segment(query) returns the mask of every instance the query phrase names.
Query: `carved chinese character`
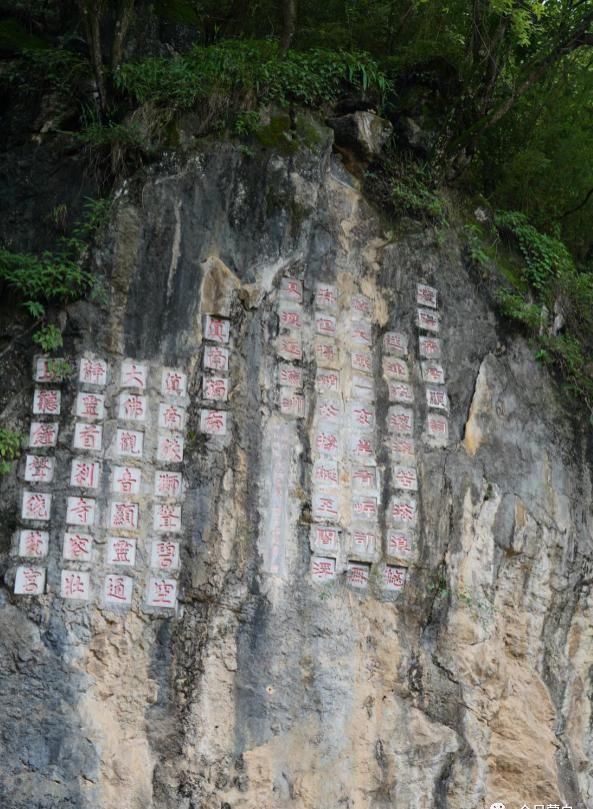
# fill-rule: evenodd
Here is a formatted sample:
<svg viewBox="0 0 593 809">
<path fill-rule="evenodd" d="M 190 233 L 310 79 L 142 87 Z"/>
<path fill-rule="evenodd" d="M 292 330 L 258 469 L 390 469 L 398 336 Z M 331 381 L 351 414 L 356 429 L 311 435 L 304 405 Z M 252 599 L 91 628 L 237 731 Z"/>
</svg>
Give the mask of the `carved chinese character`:
<svg viewBox="0 0 593 809">
<path fill-rule="evenodd" d="M 445 388 L 438 389 L 436 388 L 426 388 L 426 399 L 428 407 L 447 411 L 449 407 L 448 397 Z"/>
<path fill-rule="evenodd" d="M 354 322 L 351 327 L 351 340 L 354 345 L 359 345 L 369 347 L 372 345 L 372 330 L 370 325 L 361 321 L 362 322 Z"/>
<path fill-rule="evenodd" d="M 339 534 L 338 529 L 332 526 L 324 525 L 314 525 L 311 529 L 310 539 L 313 549 L 320 550 L 324 552 L 334 552 L 338 550 Z"/>
<path fill-rule="evenodd" d="M 404 333 L 392 331 L 394 332 L 386 332 L 383 338 L 383 349 L 386 354 L 391 354 L 403 357 L 407 356 L 408 352 L 408 337 Z"/>
<path fill-rule="evenodd" d="M 184 437 L 176 434 L 159 434 L 157 452 L 157 460 L 166 463 L 181 463 L 183 459 L 184 445 Z"/>
<path fill-rule="evenodd" d="M 125 466 L 117 466 L 113 468 L 111 491 L 122 494 L 138 494 L 140 491 L 141 475 L 141 471 L 135 467 Z"/>
<path fill-rule="evenodd" d="M 352 499 L 352 509 L 353 519 L 368 521 L 376 521 L 378 514 L 378 505 L 377 498 L 373 497 L 354 495 Z"/>
<path fill-rule="evenodd" d="M 408 437 L 397 435 L 390 435 L 388 439 L 388 446 L 391 452 L 395 456 L 403 456 L 412 460 L 415 456 L 415 443 L 413 439 Z"/>
<path fill-rule="evenodd" d="M 77 417 L 92 420 L 100 420 L 104 418 L 104 395 L 100 394 L 84 392 L 78 392 L 76 399 L 75 412 Z"/>
<path fill-rule="evenodd" d="M 19 539 L 19 556 L 34 558 L 43 558 L 48 554 L 49 535 L 47 531 L 43 531 L 31 529 L 20 530 Z"/>
<path fill-rule="evenodd" d="M 53 481 L 55 461 L 52 457 L 42 456 L 26 455 L 25 480 L 29 482 L 40 483 L 38 482 L 47 483 Z"/>
<path fill-rule="evenodd" d="M 65 560 L 74 561 L 91 561 L 92 551 L 92 536 L 89 534 L 74 532 L 66 532 L 64 536 L 62 556 Z"/>
<path fill-rule="evenodd" d="M 64 360 L 55 358 L 40 357 L 35 360 L 35 371 L 34 378 L 36 382 L 46 383 L 51 382 L 60 382 L 60 375 L 56 371 L 56 367 L 65 362 Z"/>
<path fill-rule="evenodd" d="M 353 369 L 368 374 L 372 373 L 373 367 L 372 355 L 370 351 L 364 350 L 354 351 L 353 350 L 351 360 Z"/>
<path fill-rule="evenodd" d="M 170 533 L 177 533 L 181 531 L 181 506 L 173 504 L 156 504 L 153 508 L 153 526 L 155 531 Z"/>
<path fill-rule="evenodd" d="M 148 370 L 147 366 L 134 360 L 129 359 L 123 361 L 121 369 L 121 386 L 126 387 L 135 388 L 143 390 L 145 389 L 147 381 Z"/>
<path fill-rule="evenodd" d="M 157 470 L 155 476 L 154 495 L 161 497 L 179 497 L 182 493 L 182 473 Z"/>
<path fill-rule="evenodd" d="M 332 337 L 336 335 L 336 320 L 333 316 L 321 313 L 317 313 L 315 316 L 315 329 L 317 333 L 323 336 Z"/>
<path fill-rule="evenodd" d="M 328 309 L 333 310 L 337 308 L 338 297 L 337 288 L 333 285 L 322 283 L 317 283 L 315 289 L 315 298 L 314 302 L 316 307 L 322 309 Z"/>
<path fill-rule="evenodd" d="M 289 387 L 296 388 L 302 387 L 303 379 L 303 373 L 301 368 L 285 363 L 281 363 L 278 367 L 278 378 L 279 384 Z"/>
<path fill-rule="evenodd" d="M 229 349 L 215 345 L 206 345 L 204 348 L 203 368 L 207 370 L 212 370 L 226 373 L 229 369 Z"/>
<path fill-rule="evenodd" d="M 56 415 L 60 414 L 61 402 L 61 392 L 56 389 L 36 388 L 34 392 L 33 407 L 33 413 L 36 415 L 42 414 L 49 415 Z"/>
<path fill-rule="evenodd" d="M 384 357 L 383 362 L 383 373 L 387 378 L 405 382 L 409 380 L 409 370 L 405 361 L 396 357 Z"/>
<path fill-rule="evenodd" d="M 315 384 L 316 390 L 317 390 L 323 393 L 338 393 L 340 389 L 340 376 L 339 371 L 334 371 L 318 370 L 316 375 Z"/>
<path fill-rule="evenodd" d="M 389 529 L 387 532 L 387 546 L 386 551 L 389 556 L 398 557 L 406 559 L 410 557 L 412 552 L 412 541 L 411 534 L 407 531 L 401 530 Z"/>
<path fill-rule="evenodd" d="M 294 361 L 300 361 L 302 358 L 302 343 L 300 334 L 282 334 L 278 337 L 277 348 L 277 353 L 281 358 Z"/>
<path fill-rule="evenodd" d="M 303 395 L 289 388 L 280 388 L 280 410 L 283 415 L 301 418 L 305 416 L 305 400 Z"/>
<path fill-rule="evenodd" d="M 413 491 L 417 491 L 418 487 L 416 469 L 412 467 L 394 466 L 393 469 L 393 481 L 395 488 Z"/>
<path fill-rule="evenodd" d="M 220 377 L 215 377 L 205 376 L 203 380 L 203 398 L 212 401 L 227 401 L 229 389 L 229 382 L 228 378 Z"/>
<path fill-rule="evenodd" d="M 351 481 L 352 489 L 365 491 L 372 490 L 377 490 L 378 486 L 377 479 L 377 472 L 376 468 L 368 466 L 362 466 L 360 467 L 353 467 L 351 475 Z"/>
<path fill-rule="evenodd" d="M 351 437 L 351 454 L 353 459 L 364 466 L 374 465 L 375 461 L 375 448 L 373 434 L 362 434 L 354 433 Z"/>
<path fill-rule="evenodd" d="M 186 419 L 186 410 L 180 406 L 163 402 L 159 404 L 159 427 L 170 430 L 177 431 L 183 431 Z"/>
<path fill-rule="evenodd" d="M 99 486 L 100 478 L 100 463 L 88 460 L 83 460 L 73 459 L 71 466 L 70 486 L 95 489 Z"/>
<path fill-rule="evenodd" d="M 376 547 L 376 534 L 374 530 L 366 528 L 353 528 L 350 537 L 350 546 L 353 553 L 359 555 L 374 555 Z"/>
<path fill-rule="evenodd" d="M 338 351 L 335 342 L 321 339 L 317 339 L 315 343 L 315 356 L 316 362 L 319 367 L 327 367 L 332 368 L 336 366 L 338 359 Z"/>
<path fill-rule="evenodd" d="M 118 419 L 128 421 L 144 422 L 146 418 L 146 412 L 147 408 L 146 401 L 146 397 L 134 394 L 122 394 L 119 398 Z"/>
<path fill-rule="evenodd" d="M 390 432 L 396 433 L 402 435 L 413 435 L 414 423 L 413 410 L 397 406 L 393 406 L 388 409 L 387 423 L 387 427 Z"/>
<path fill-rule="evenodd" d="M 59 427 L 56 422 L 35 422 L 31 422 L 29 442 L 30 447 L 35 448 L 55 447 L 57 443 L 57 439 Z"/>
<path fill-rule="evenodd" d="M 372 300 L 363 295 L 359 294 L 357 295 L 353 295 L 351 301 L 351 313 L 353 319 L 363 319 L 371 317 L 373 310 Z"/>
<path fill-rule="evenodd" d="M 372 429 L 375 424 L 375 410 L 373 406 L 367 403 L 355 402 L 351 402 L 351 419 L 353 427 L 357 430 Z"/>
<path fill-rule="evenodd" d="M 161 391 L 164 396 L 177 397 L 182 397 L 186 395 L 187 391 L 187 376 L 181 371 L 177 369 L 165 368 L 162 373 Z"/>
<path fill-rule="evenodd" d="M 107 385 L 107 364 L 104 360 L 89 358 L 83 358 L 80 360 L 79 373 L 79 381 L 84 384 L 97 386 L 101 387 Z"/>
<path fill-rule="evenodd" d="M 324 398 L 320 397 L 317 400 L 317 413 L 322 420 L 329 422 L 333 424 L 338 424 L 341 413 L 341 401 L 337 399 Z"/>
<path fill-rule="evenodd" d="M 406 568 L 386 565 L 383 569 L 382 574 L 382 581 L 383 589 L 390 591 L 399 591 L 404 587 L 406 578 Z"/>
<path fill-rule="evenodd" d="M 441 357 L 441 344 L 438 338 L 422 336 L 419 339 L 419 352 L 421 357 L 428 359 L 437 359 Z"/>
<path fill-rule="evenodd" d="M 143 453 L 143 446 L 144 434 L 141 432 L 122 429 L 118 429 L 116 433 L 115 453 L 119 456 L 127 456 L 135 458 L 141 458 Z"/>
<path fill-rule="evenodd" d="M 422 306 L 427 306 L 436 309 L 437 307 L 437 291 L 435 288 L 422 284 L 417 284 L 417 303 Z"/>
<path fill-rule="evenodd" d="M 428 412 L 427 420 L 427 427 L 426 432 L 431 443 L 436 446 L 446 446 L 448 439 L 448 420 L 443 416 Z"/>
<path fill-rule="evenodd" d="M 329 425 L 319 425 L 315 434 L 314 442 L 314 446 L 317 451 L 325 455 L 335 458 L 338 456 L 339 448 L 338 433 L 334 428 Z"/>
<path fill-rule="evenodd" d="M 15 594 L 32 596 L 37 595 L 43 595 L 45 588 L 45 584 L 46 572 L 44 568 L 29 566 L 19 566 L 16 571 L 14 590 Z"/>
<path fill-rule="evenodd" d="M 116 501 L 111 503 L 110 510 L 110 527 L 126 530 L 136 530 L 138 526 L 139 508 L 137 503 L 125 501 Z"/>
<path fill-rule="evenodd" d="M 104 588 L 104 599 L 107 604 L 116 605 L 127 605 L 131 604 L 133 587 L 133 578 L 116 574 L 110 574 L 105 577 Z"/>
<path fill-rule="evenodd" d="M 26 491 L 23 494 L 21 515 L 23 520 L 48 521 L 50 516 L 52 496 L 50 494 Z"/>
<path fill-rule="evenodd" d="M 226 435 L 227 429 L 227 414 L 225 411 L 211 410 L 206 410 L 204 409 L 200 411 L 200 432 L 212 435 Z"/>
<path fill-rule="evenodd" d="M 334 580 L 336 577 L 336 562 L 334 558 L 319 557 L 313 556 L 311 562 L 311 574 L 313 582 L 323 583 Z"/>
<path fill-rule="evenodd" d="M 299 306 L 292 306 L 284 304 L 279 307 L 278 314 L 280 330 L 301 331 L 303 323 L 303 319 L 302 308 Z"/>
<path fill-rule="evenodd" d="M 77 497 L 67 497 L 67 507 L 66 522 L 72 525 L 91 526 L 95 523 L 96 504 L 96 500 L 91 498 Z"/>
<path fill-rule="evenodd" d="M 409 384 L 392 380 L 388 380 L 388 397 L 390 401 L 405 403 L 413 403 L 414 399 L 413 389 Z"/>
<path fill-rule="evenodd" d="M 122 537 L 108 537 L 107 560 L 107 564 L 113 565 L 134 566 L 135 562 L 136 548 L 136 540 Z"/>
<path fill-rule="evenodd" d="M 373 379 L 373 377 L 354 373 L 352 377 L 352 397 L 354 398 L 373 402 L 375 399 L 375 393 Z"/>
<path fill-rule="evenodd" d="M 91 451 L 97 451 L 101 450 L 102 444 L 102 425 L 89 424 L 78 422 L 75 423 L 74 442 L 73 446 L 76 449 Z"/>
<path fill-rule="evenodd" d="M 445 376 L 443 367 L 439 363 L 428 361 L 424 361 L 421 363 L 423 380 L 428 383 L 441 385 L 445 383 Z"/>
<path fill-rule="evenodd" d="M 148 606 L 173 609 L 176 607 L 177 591 L 177 581 L 174 579 L 164 579 L 149 577 L 148 590 L 146 602 Z"/>
<path fill-rule="evenodd" d="M 346 574 L 346 582 L 351 586 L 360 589 L 366 588 L 368 584 L 370 573 L 370 567 L 369 565 L 357 562 L 348 562 Z"/>
<path fill-rule="evenodd" d="M 166 571 L 173 571 L 179 569 L 179 543 L 171 540 L 157 540 L 152 543 L 151 552 L 151 568 Z"/>
<path fill-rule="evenodd" d="M 62 598 L 77 600 L 88 600 L 90 596 L 90 573 L 76 570 L 61 570 L 61 579 L 60 594 Z"/>
<path fill-rule="evenodd" d="M 295 278 L 287 276 L 281 277 L 280 288 L 280 298 L 284 300 L 290 300 L 298 303 L 302 303 L 302 282 Z"/>
<path fill-rule="evenodd" d="M 390 517 L 393 524 L 397 525 L 401 525 L 405 527 L 411 527 L 415 526 L 417 519 L 417 505 L 415 500 L 410 498 L 394 497 L 391 502 L 390 509 Z"/>
<path fill-rule="evenodd" d="M 328 492 L 314 493 L 312 499 L 312 511 L 314 520 L 329 521 L 336 520 L 338 516 L 338 500 L 337 496 Z"/>
<path fill-rule="evenodd" d="M 230 334 L 230 324 L 229 320 L 214 316 L 206 315 L 204 322 L 204 338 L 209 341 L 222 344 L 226 344 L 229 342 Z"/>
<path fill-rule="evenodd" d="M 313 468 L 312 479 L 314 483 L 318 484 L 322 487 L 329 488 L 333 488 L 338 487 L 339 483 L 338 468 L 336 461 L 328 460 L 320 460 L 315 463 Z"/>
<path fill-rule="evenodd" d="M 440 326 L 438 313 L 423 309 L 417 309 L 417 324 L 418 328 L 435 333 L 439 332 Z"/>
</svg>

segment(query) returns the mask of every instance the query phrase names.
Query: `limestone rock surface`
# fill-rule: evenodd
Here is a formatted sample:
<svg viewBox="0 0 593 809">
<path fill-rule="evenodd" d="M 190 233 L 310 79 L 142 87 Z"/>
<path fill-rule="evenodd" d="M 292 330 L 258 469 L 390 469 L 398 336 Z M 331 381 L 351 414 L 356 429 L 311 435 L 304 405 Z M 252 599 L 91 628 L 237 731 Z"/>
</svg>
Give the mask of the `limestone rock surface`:
<svg viewBox="0 0 593 809">
<path fill-rule="evenodd" d="M 130 357 L 154 369 L 182 367 L 188 383 L 183 479 L 178 606 L 174 612 L 144 610 L 139 576 L 130 609 L 111 609 L 99 596 L 108 531 L 101 522 L 90 601 L 81 603 L 59 597 L 72 443 L 74 386 L 63 384 L 61 421 L 45 592 L 37 597 L 13 594 L 25 459 L 2 485 L 0 621 L 0 806 L 9 809 L 481 809 L 501 800 L 508 809 L 540 803 L 593 807 L 593 739 L 590 695 L 593 649 L 590 441 L 561 409 L 550 381 L 520 339 L 506 339 L 469 271 L 454 233 L 439 238 L 429 230 L 389 240 L 378 217 L 333 155 L 327 130 L 314 149 L 283 157 L 262 149 L 251 156 L 230 145 L 215 144 L 192 156 L 167 160 L 128 183 L 118 194 L 108 238 L 96 258 L 96 272 L 105 278 L 108 303 L 77 303 L 68 309 L 66 354 L 74 358 L 94 354 L 116 367 Z M 377 466 L 381 477 L 379 535 L 385 541 L 393 464 L 388 453 L 390 397 L 377 348 L 390 330 L 409 334 L 409 383 L 414 397 L 418 525 L 404 588 L 393 598 L 377 585 L 385 555 L 369 556 L 371 581 L 365 590 L 348 584 L 349 551 L 339 550 L 335 578 L 322 585 L 311 576 L 312 478 L 316 446 L 314 415 L 318 402 L 314 297 L 319 283 L 336 287 L 340 300 L 370 300 L 372 375 L 375 386 Z M 448 406 L 448 437 L 435 445 L 422 433 L 428 413 L 417 340 L 417 283 L 437 289 Z M 302 376 L 303 417 L 283 417 L 278 398 L 279 308 L 286 278 L 302 282 L 303 356 L 297 370 Z M 206 314 L 230 322 L 227 435 L 219 439 L 200 430 Z M 33 394 L 32 357 L 27 357 L 7 405 L 27 435 Z M 149 506 L 140 501 L 142 542 L 154 540 Z M 335 362 L 343 383 L 352 376 L 350 354 L 340 348 Z M 95 497 L 102 516 L 111 498 L 107 482 Z M 114 403 L 105 420 L 104 439 L 118 428 Z M 274 529 L 275 492 L 283 509 L 281 529 Z M 147 386 L 146 405 L 157 409 L 160 392 Z M 147 447 L 157 441 L 155 425 L 145 427 Z M 339 309 L 337 331 L 350 323 Z M 148 544 L 137 549 L 144 568 Z M 119 395 L 111 382 L 105 395 Z"/>
</svg>

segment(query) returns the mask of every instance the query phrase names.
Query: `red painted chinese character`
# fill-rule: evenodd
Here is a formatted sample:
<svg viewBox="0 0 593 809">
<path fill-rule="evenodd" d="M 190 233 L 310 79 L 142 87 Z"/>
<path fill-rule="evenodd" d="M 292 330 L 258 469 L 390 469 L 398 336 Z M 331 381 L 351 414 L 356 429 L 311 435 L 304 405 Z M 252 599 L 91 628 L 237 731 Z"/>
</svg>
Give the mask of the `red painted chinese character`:
<svg viewBox="0 0 593 809">
<path fill-rule="evenodd" d="M 163 569 L 168 569 L 173 565 L 176 555 L 176 544 L 168 542 L 158 542 L 156 548 L 158 559 L 159 567 Z"/>
<path fill-rule="evenodd" d="M 124 414 L 125 418 L 135 419 L 142 418 L 144 414 L 144 404 L 142 398 L 135 396 L 129 396 L 124 403 Z"/>
<path fill-rule="evenodd" d="M 373 451 L 372 440 L 365 438 L 359 438 L 356 445 L 355 452 L 360 455 L 366 456 L 370 456 Z"/>
<path fill-rule="evenodd" d="M 133 454 L 137 454 L 137 451 L 136 447 L 137 443 L 137 438 L 136 434 L 128 432 L 121 432 L 119 437 L 120 443 L 120 451 L 126 453 Z"/>
<path fill-rule="evenodd" d="M 54 414 L 59 413 L 59 404 L 57 392 L 53 390 L 47 390 L 43 389 L 38 392 L 38 410 L 43 413 L 49 413 Z"/>
<path fill-rule="evenodd" d="M 122 538 L 115 541 L 112 545 L 113 557 L 111 561 L 114 563 L 132 564 L 130 554 L 134 547 L 134 543 Z"/>
<path fill-rule="evenodd" d="M 174 394 L 178 395 L 182 393 L 181 383 L 182 381 L 182 376 L 175 372 L 167 372 L 165 379 L 165 391 L 170 394 Z"/>
<path fill-rule="evenodd" d="M 155 580 L 154 585 L 155 594 L 154 596 L 153 603 L 158 604 L 166 604 L 168 605 L 172 603 L 171 594 L 175 591 L 175 586 L 172 582 Z"/>
<path fill-rule="evenodd" d="M 178 491 L 180 487 L 180 479 L 175 475 L 164 473 L 159 473 L 158 484 L 158 490 L 159 494 L 168 494 L 175 495 Z"/>
<path fill-rule="evenodd" d="M 131 363 L 125 372 L 124 379 L 124 384 L 140 387 L 144 387 L 144 372 L 142 366 L 138 367 L 135 363 Z"/>
<path fill-rule="evenodd" d="M 37 428 L 33 431 L 32 442 L 34 446 L 53 446 L 55 435 L 55 429 L 53 425 L 49 424 L 39 424 Z"/>
<path fill-rule="evenodd" d="M 179 525 L 179 518 L 175 506 L 163 505 L 158 508 L 158 515 L 159 527 L 163 529 L 176 529 Z"/>
<path fill-rule="evenodd" d="M 336 435 L 329 433 L 318 433 L 316 440 L 316 445 L 318 449 L 322 449 L 328 451 L 332 450 L 337 448 L 338 444 Z"/>
<path fill-rule="evenodd" d="M 208 339 L 219 341 L 224 341 L 226 336 L 225 333 L 225 321 L 215 318 L 211 318 L 208 322 L 208 327 L 206 337 Z"/>
<path fill-rule="evenodd" d="M 108 579 L 107 597 L 117 600 L 126 601 L 125 584 L 124 577 L 110 576 Z"/>
<path fill-rule="evenodd" d="M 284 310 L 281 312 L 280 319 L 282 324 L 288 326 L 293 326 L 299 328 L 301 325 L 301 317 L 299 312 Z"/>
<path fill-rule="evenodd" d="M 130 469 L 126 467 L 117 482 L 118 482 L 120 488 L 119 490 L 123 493 L 131 493 L 133 489 L 134 485 L 137 481 L 137 478 L 132 474 Z"/>
<path fill-rule="evenodd" d="M 181 443 L 179 439 L 175 437 L 164 438 L 161 445 L 162 452 L 162 456 L 166 459 L 173 462 L 178 462 L 182 460 L 182 454 Z"/>
<path fill-rule="evenodd" d="M 135 504 L 131 503 L 114 503 L 112 522 L 113 527 L 124 527 L 135 528 L 137 509 Z"/>
<path fill-rule="evenodd" d="M 362 486 L 369 487 L 373 484 L 374 477 L 372 473 L 368 470 L 357 469 L 353 474 L 353 479 L 359 482 Z"/>
<path fill-rule="evenodd" d="M 206 379 L 206 398 L 211 399 L 224 399 L 226 396 L 226 381 L 223 379 L 216 378 Z"/>
<path fill-rule="evenodd" d="M 373 415 L 372 412 L 364 408 L 354 410 L 355 417 L 355 421 L 359 424 L 364 425 L 368 425 L 372 424 Z"/>
<path fill-rule="evenodd" d="M 43 576 L 42 571 L 31 568 L 23 568 L 23 575 L 25 583 L 23 588 L 26 593 L 36 593 L 38 590 L 38 579 Z"/>
<path fill-rule="evenodd" d="M 215 411 L 210 411 L 206 417 L 206 424 L 208 428 L 214 431 L 220 431 L 224 426 L 224 418 L 221 412 Z"/>
<path fill-rule="evenodd" d="M 89 538 L 76 534 L 75 534 L 70 536 L 68 540 L 70 548 L 70 555 L 75 558 L 86 556 L 88 552 Z"/>
<path fill-rule="evenodd" d="M 27 556 L 42 556 L 44 549 L 44 542 L 41 533 L 37 531 L 31 531 L 26 535 L 25 542 L 25 551 Z"/>
<path fill-rule="evenodd" d="M 225 350 L 213 346 L 207 348 L 207 367 L 217 370 L 226 370 L 227 366 L 228 358 Z"/>
<path fill-rule="evenodd" d="M 63 595 L 67 597 L 71 597 L 80 594 L 85 595 L 85 582 L 79 574 L 73 572 L 66 575 L 63 580 L 63 586 L 64 590 Z"/>
<path fill-rule="evenodd" d="M 91 510 L 91 505 L 81 498 L 75 506 L 70 511 L 77 516 L 80 523 L 82 524 L 86 524 L 88 515 Z"/>
<path fill-rule="evenodd" d="M 98 407 L 101 400 L 96 396 L 92 394 L 87 394 L 81 397 L 83 406 L 81 416 L 86 417 L 99 417 Z"/>
<path fill-rule="evenodd" d="M 31 476 L 33 480 L 44 480 L 51 471 L 51 463 L 49 458 L 33 456 L 30 465 Z"/>
<path fill-rule="evenodd" d="M 93 487 L 95 476 L 95 465 L 91 463 L 79 462 L 75 462 L 75 469 L 73 477 L 75 485 L 87 487 Z"/>
<path fill-rule="evenodd" d="M 99 428 L 93 425 L 82 425 L 79 430 L 78 434 L 83 447 L 87 449 L 92 449 L 96 448 L 98 440 L 100 436 L 100 432 Z"/>
<path fill-rule="evenodd" d="M 44 520 L 49 518 L 46 506 L 46 500 L 44 496 L 39 494 L 32 494 L 27 499 L 25 508 L 26 512 L 31 518 L 36 519 Z"/>
<path fill-rule="evenodd" d="M 101 362 L 94 362 L 89 359 L 83 360 L 82 369 L 82 381 L 92 384 L 100 384 L 104 380 L 105 372 L 105 368 Z"/>
<path fill-rule="evenodd" d="M 401 503 L 393 505 L 392 514 L 394 518 L 403 520 L 404 521 L 413 521 L 415 514 L 415 510 L 410 504 L 406 503 Z"/>
</svg>

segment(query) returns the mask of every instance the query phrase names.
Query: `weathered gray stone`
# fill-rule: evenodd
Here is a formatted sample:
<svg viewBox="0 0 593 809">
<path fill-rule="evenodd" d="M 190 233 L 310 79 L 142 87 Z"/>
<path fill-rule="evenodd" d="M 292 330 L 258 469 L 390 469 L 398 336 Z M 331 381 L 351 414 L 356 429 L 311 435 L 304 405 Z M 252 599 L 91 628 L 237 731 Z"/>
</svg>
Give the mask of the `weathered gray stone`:
<svg viewBox="0 0 593 809">
<path fill-rule="evenodd" d="M 2 480 L 0 627 L 0 804 L 7 809 L 191 809 L 362 808 L 465 809 L 495 802 L 592 805 L 593 783 L 590 683 L 593 624 L 590 454 L 585 437 L 560 409 L 552 384 L 519 339 L 501 351 L 495 318 L 468 274 L 454 233 L 436 238 L 428 231 L 389 242 L 379 220 L 332 157 L 327 132 L 317 151 L 302 150 L 287 159 L 263 151 L 249 157 L 227 144 L 215 144 L 200 153 L 154 166 L 120 191 L 108 240 L 97 257 L 97 272 L 105 276 L 111 297 L 106 313 L 87 303 L 69 308 L 66 354 L 105 357 L 113 367 L 124 358 L 187 371 L 188 395 L 182 533 L 178 536 L 180 609 L 173 617 L 133 607 L 123 613 L 106 610 L 97 599 L 74 603 L 59 597 L 61 542 L 70 479 L 74 386 L 63 384 L 48 560 L 48 593 L 36 599 L 12 594 L 22 480 Z M 355 561 L 337 549 L 349 540 L 340 529 L 324 552 L 323 538 L 311 538 L 314 414 L 332 417 L 330 392 L 316 399 L 313 313 L 317 283 L 336 286 L 339 301 L 360 294 L 371 300 L 372 374 L 355 371 L 372 386 L 381 537 L 409 535 L 412 549 L 394 538 L 387 560 L 391 568 L 408 564 L 405 586 L 393 570 L 386 575 L 381 548 Z M 303 393 L 309 403 L 305 418 L 286 419 L 279 408 L 276 344 L 283 276 L 302 279 Z M 424 435 L 428 411 L 415 322 L 418 281 L 438 289 L 440 356 L 449 398 L 448 435 L 438 447 Z M 204 314 L 230 319 L 227 437 L 200 433 Z M 383 370 L 386 332 L 408 336 L 407 364 L 414 400 L 414 436 L 391 435 L 387 421 L 393 411 Z M 401 523 L 391 510 L 413 497 L 390 488 L 392 464 L 417 470 L 417 526 Z M 34 385 L 32 373 L 7 403 L 26 432 Z M 351 346 L 337 357 L 340 396 L 352 381 Z M 280 478 L 281 544 L 274 547 L 273 483 Z M 350 324 L 334 314 L 341 347 L 351 338 Z M 336 425 L 351 416 L 336 395 Z M 366 568 L 347 583 L 348 559 Z M 109 412 L 104 429 L 113 436 L 116 414 Z M 110 496 L 106 490 L 96 495 L 102 509 Z M 155 450 L 157 429 L 145 439 Z M 139 520 L 152 518 L 144 506 Z"/>
<path fill-rule="evenodd" d="M 380 117 L 373 113 L 365 111 L 359 111 L 339 117 L 329 118 L 327 122 L 334 131 L 336 144 L 340 148 L 346 149 L 357 158 L 364 161 L 368 161 L 378 156 L 392 134 L 393 128 L 389 121 Z"/>
</svg>

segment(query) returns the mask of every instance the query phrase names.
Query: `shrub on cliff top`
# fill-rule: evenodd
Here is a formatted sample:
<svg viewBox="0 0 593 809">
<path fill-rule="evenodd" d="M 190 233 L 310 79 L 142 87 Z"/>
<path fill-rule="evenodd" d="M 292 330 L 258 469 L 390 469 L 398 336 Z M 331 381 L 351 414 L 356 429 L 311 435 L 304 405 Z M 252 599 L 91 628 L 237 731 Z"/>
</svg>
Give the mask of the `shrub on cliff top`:
<svg viewBox="0 0 593 809">
<path fill-rule="evenodd" d="M 218 96 L 240 100 L 243 107 L 247 99 L 254 105 L 273 102 L 282 105 L 293 103 L 308 106 L 317 106 L 334 101 L 343 93 L 351 90 L 370 95 L 380 101 L 388 87 L 388 82 L 373 58 L 365 53 L 318 49 L 283 52 L 277 43 L 270 41 L 250 41 L 228 40 L 209 47 L 195 46 L 186 54 L 172 58 L 152 58 L 136 63 L 123 64 L 116 72 L 115 81 L 120 90 L 129 94 L 141 103 L 150 102 L 178 109 L 187 109 Z"/>
</svg>

